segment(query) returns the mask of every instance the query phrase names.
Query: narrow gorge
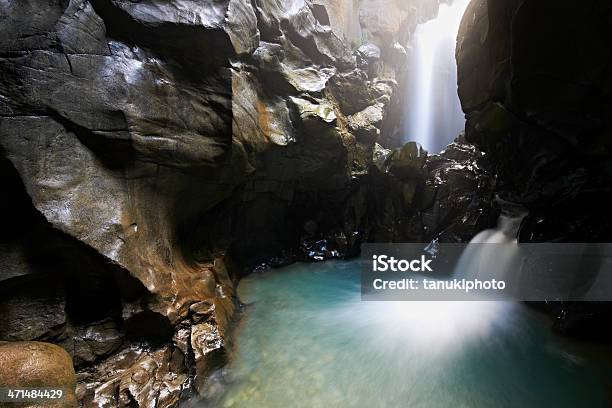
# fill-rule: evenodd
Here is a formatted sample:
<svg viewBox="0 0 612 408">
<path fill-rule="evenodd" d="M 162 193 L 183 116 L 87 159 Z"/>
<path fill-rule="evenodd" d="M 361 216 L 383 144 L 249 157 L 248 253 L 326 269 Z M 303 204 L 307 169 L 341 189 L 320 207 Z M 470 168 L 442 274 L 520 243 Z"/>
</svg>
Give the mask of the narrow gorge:
<svg viewBox="0 0 612 408">
<path fill-rule="evenodd" d="M 549 302 L 513 303 L 361 302 L 357 269 L 363 243 L 464 243 L 493 235 L 521 243 L 611 243 L 612 221 L 608 208 L 612 192 L 612 6 L 605 1 L 461 0 L 0 0 L 0 177 L 3 190 L 0 259 L 0 387 L 62 386 L 71 393 L 58 407 L 324 407 L 399 406 L 604 407 L 612 404 L 612 302 Z M 510 232 L 497 224 L 521 213 Z"/>
</svg>

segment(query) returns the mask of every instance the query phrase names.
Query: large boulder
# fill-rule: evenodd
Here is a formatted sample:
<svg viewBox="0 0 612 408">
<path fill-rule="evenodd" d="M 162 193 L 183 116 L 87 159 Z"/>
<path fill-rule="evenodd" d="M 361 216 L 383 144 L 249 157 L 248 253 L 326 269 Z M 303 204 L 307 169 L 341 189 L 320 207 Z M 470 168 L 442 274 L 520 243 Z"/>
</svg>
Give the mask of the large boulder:
<svg viewBox="0 0 612 408">
<path fill-rule="evenodd" d="M 75 396 L 76 378 L 71 358 L 65 350 L 55 345 L 41 342 L 0 342 L 0 383 L 3 387 L 18 388 L 38 388 L 61 389 L 63 393 L 63 397 L 55 401 L 46 401 L 45 406 L 57 408 L 72 408 L 78 405 Z"/>
</svg>

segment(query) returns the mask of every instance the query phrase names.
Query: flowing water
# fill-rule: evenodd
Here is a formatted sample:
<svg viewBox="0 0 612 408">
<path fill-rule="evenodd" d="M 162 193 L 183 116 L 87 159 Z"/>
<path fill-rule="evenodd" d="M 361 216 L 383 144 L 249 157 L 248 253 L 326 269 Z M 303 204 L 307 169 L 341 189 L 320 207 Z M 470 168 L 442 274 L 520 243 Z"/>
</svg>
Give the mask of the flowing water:
<svg viewBox="0 0 612 408">
<path fill-rule="evenodd" d="M 521 304 L 504 302 L 361 302 L 359 264 L 355 261 L 295 265 L 246 277 L 239 285 L 240 300 L 248 306 L 235 332 L 229 364 L 209 387 L 218 391 L 205 402 L 205 406 L 270 408 L 301 407 L 316 408 L 365 407 L 470 407 L 525 407 L 585 407 L 596 408 L 609 406 L 605 390 L 603 369 L 571 352 L 552 335 L 540 317 Z M 464 121 L 456 94 L 455 38 L 461 17 L 469 0 L 456 0 L 449 6 L 441 5 L 438 18 L 418 27 L 414 37 L 406 128 L 407 139 L 419 141 L 429 151 L 440 151 L 463 129 Z M 482 232 L 475 238 L 479 242 L 512 242 L 521 218 L 501 218 L 499 229 Z M 482 254 L 466 251 L 459 266 L 466 267 Z M 511 250 L 499 261 L 512 260 Z"/>
<path fill-rule="evenodd" d="M 361 302 L 358 261 L 313 264 L 299 264 L 245 278 L 240 284 L 239 296 L 248 306 L 236 334 L 236 340 L 225 377 L 227 384 L 223 396 L 211 405 L 227 407 L 470 407 L 608 407 L 598 369 L 562 348 L 537 316 L 520 304 L 498 302 Z"/>
<path fill-rule="evenodd" d="M 409 45 L 410 53 L 406 94 L 408 98 L 404 118 L 404 133 L 407 141 L 417 141 L 429 152 L 438 152 L 443 149 L 463 131 L 465 122 L 457 93 L 457 70 L 455 57 L 456 39 L 460 22 L 470 0 L 455 0 L 450 5 L 444 4 L 440 5 L 438 17 L 418 26 Z"/>
</svg>

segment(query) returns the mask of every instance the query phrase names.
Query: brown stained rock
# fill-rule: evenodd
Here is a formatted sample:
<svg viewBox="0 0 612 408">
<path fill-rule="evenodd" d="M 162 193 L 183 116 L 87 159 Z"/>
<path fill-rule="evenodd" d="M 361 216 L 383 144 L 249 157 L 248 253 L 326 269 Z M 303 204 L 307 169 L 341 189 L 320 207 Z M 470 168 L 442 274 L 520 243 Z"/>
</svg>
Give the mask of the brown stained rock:
<svg viewBox="0 0 612 408">
<path fill-rule="evenodd" d="M 295 135 L 286 101 L 279 97 L 265 98 L 263 90 L 259 80 L 256 75 L 245 70 L 235 69 L 232 72 L 232 81 L 233 95 L 232 104 L 233 120 L 232 124 L 233 136 L 243 146 L 247 147 L 249 152 L 254 152 L 249 156 L 250 172 L 258 164 L 256 154 L 264 152 L 272 145 L 284 146 L 292 142 Z"/>
<path fill-rule="evenodd" d="M 217 326 L 215 309 L 213 305 L 201 303 L 193 306 L 194 315 L 203 318 L 205 313 L 208 321 L 191 325 L 187 322 L 181 323 L 173 339 L 174 346 L 164 346 L 155 350 L 144 350 L 138 347 L 130 347 L 121 351 L 98 365 L 92 370 L 84 370 L 79 373 L 78 399 L 86 406 L 113 407 L 125 407 L 135 403 L 140 407 L 163 408 L 177 406 L 180 399 L 194 391 L 189 388 L 194 384 L 196 392 L 205 393 L 208 376 L 213 370 L 221 366 L 224 362 L 225 344 Z M 191 383 L 187 364 L 192 358 L 195 363 L 193 370 L 195 384 Z"/>
<path fill-rule="evenodd" d="M 221 366 L 224 361 L 224 342 L 216 325 L 209 323 L 194 324 L 191 329 L 191 335 L 190 339 L 195 361 L 196 367 L 195 386 L 198 392 L 203 393 L 205 389 L 206 382 L 211 371 Z"/>
<path fill-rule="evenodd" d="M 64 408 L 73 408 L 77 406 L 77 402 L 75 396 L 76 378 L 71 358 L 65 350 L 53 344 L 38 342 L 1 342 L 0 347 L 0 385 L 4 387 L 34 387 L 57 388 L 63 389 L 66 397 L 54 404 L 44 404 L 45 407 Z M 33 407 L 44 406 L 29 403 L 21 406 Z"/>
<path fill-rule="evenodd" d="M 156 296 L 155 310 L 167 316 L 173 321 L 186 314 L 189 304 L 214 297 L 215 282 L 212 273 L 192 267 L 174 250 L 171 211 L 175 205 L 173 196 L 180 195 L 181 184 L 175 181 L 181 177 L 169 169 L 158 170 L 156 166 L 135 166 L 120 172 L 108 169 L 90 150 L 80 143 L 78 137 L 48 117 L 6 120 L 0 124 L 0 132 L 9 136 L 3 140 L 3 145 L 25 182 L 25 186 L 35 205 L 54 226 L 95 248 L 111 260 L 121 264 L 143 283 L 146 288 Z M 214 200 L 225 194 L 217 191 L 218 186 L 213 186 L 208 199 Z M 155 183 L 163 181 L 165 192 L 153 189 Z M 33 164 L 45 162 L 44 166 L 29 166 Z M 24 133 L 13 133 L 21 128 Z M 202 186 L 201 194 L 208 189 Z M 155 200 L 155 205 L 150 205 L 151 200 Z"/>
<path fill-rule="evenodd" d="M 183 353 L 179 350 L 167 346 L 153 351 L 145 351 L 138 348 L 129 348 L 124 350 L 98 365 L 94 371 L 80 373 L 77 394 L 83 406 L 110 407 L 127 407 L 136 404 L 140 407 L 161 408 L 176 407 L 182 392 L 189 384 Z"/>
</svg>

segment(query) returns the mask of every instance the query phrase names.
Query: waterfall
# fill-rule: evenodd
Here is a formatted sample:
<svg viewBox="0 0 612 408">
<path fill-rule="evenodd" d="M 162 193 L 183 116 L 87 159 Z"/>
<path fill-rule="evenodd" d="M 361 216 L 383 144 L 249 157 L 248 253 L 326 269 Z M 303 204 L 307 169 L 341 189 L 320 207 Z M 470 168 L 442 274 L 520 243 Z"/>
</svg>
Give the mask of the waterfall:
<svg viewBox="0 0 612 408">
<path fill-rule="evenodd" d="M 430 152 L 439 152 L 455 139 L 464 128 L 465 120 L 457 93 L 457 70 L 455 57 L 456 39 L 461 19 L 470 0 L 454 0 L 451 5 L 441 4 L 437 18 L 418 26 L 408 47 L 412 50 L 408 70 L 408 77 L 406 93 L 407 99 L 404 115 L 404 134 L 407 141 L 416 141 Z"/>
<path fill-rule="evenodd" d="M 460 279 L 492 279 L 503 280 L 517 274 L 520 269 L 517 263 L 520 261 L 517 237 L 521 224 L 528 212 L 521 206 L 498 199 L 496 200 L 502 206 L 503 210 L 498 220 L 497 228 L 482 231 L 473 238 L 461 257 L 455 269 L 454 277 Z"/>
</svg>

